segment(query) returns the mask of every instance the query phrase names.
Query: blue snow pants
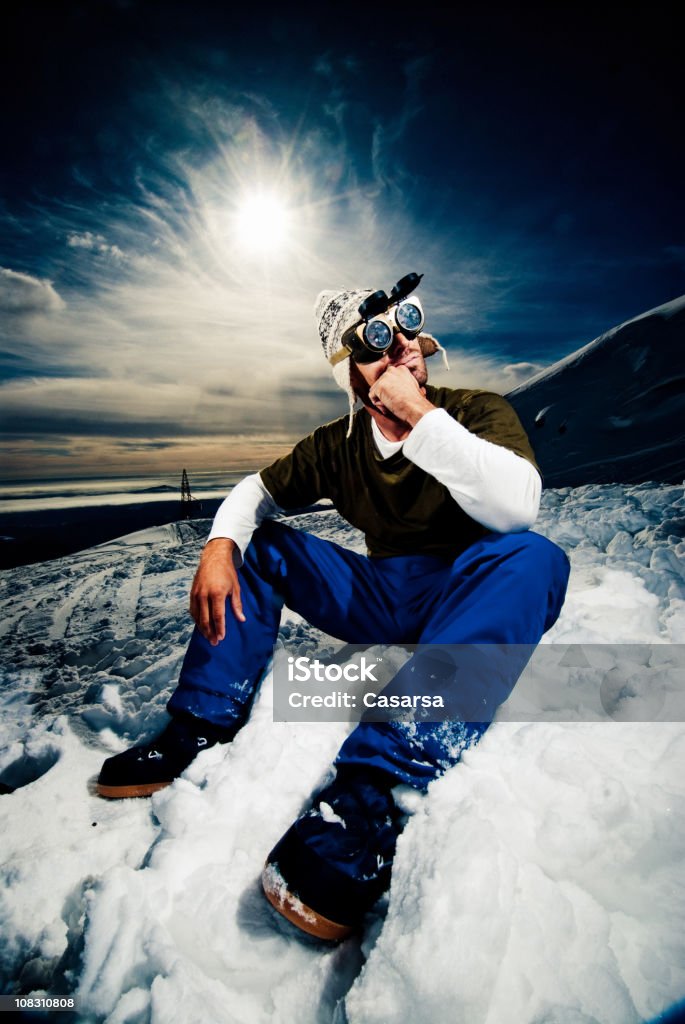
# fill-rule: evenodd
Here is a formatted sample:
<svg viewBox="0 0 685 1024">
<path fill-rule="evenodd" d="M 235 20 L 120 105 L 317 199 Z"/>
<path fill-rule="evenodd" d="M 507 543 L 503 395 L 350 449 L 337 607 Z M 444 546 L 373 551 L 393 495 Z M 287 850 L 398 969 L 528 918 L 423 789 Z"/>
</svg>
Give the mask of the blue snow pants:
<svg viewBox="0 0 685 1024">
<path fill-rule="evenodd" d="M 451 563 L 436 557 L 414 555 L 372 559 L 276 521 L 268 521 L 256 530 L 239 573 L 245 622 L 237 623 L 227 603 L 225 640 L 213 647 L 196 628 L 187 650 L 178 685 L 168 704 L 169 712 L 187 712 L 225 727 L 246 719 L 257 685 L 274 648 L 283 604 L 326 633 L 352 644 L 515 645 L 532 652 L 544 632 L 554 624 L 563 604 L 569 572 L 568 558 L 558 546 L 536 533 L 489 534 L 466 549 Z M 374 766 L 421 790 L 459 758 L 461 751 L 477 740 L 490 722 L 496 706 L 507 697 L 516 680 L 516 674 L 489 697 L 489 710 L 476 721 L 455 719 L 441 722 L 360 722 L 342 745 L 335 763 Z"/>
</svg>

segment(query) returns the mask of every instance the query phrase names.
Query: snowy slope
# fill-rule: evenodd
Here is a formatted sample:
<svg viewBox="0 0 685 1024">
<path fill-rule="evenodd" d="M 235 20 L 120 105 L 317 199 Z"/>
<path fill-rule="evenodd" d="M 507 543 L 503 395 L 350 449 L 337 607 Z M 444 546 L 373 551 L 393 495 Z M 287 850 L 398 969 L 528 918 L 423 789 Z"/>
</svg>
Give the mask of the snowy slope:
<svg viewBox="0 0 685 1024">
<path fill-rule="evenodd" d="M 263 900 L 258 883 L 263 858 L 324 777 L 349 725 L 273 723 L 268 676 L 249 722 L 231 746 L 209 749 L 173 786 L 147 801 L 102 802 L 88 789 L 105 755 L 159 729 L 189 631 L 187 590 L 207 523 L 183 523 L 151 530 L 54 562 L 24 567 L 1 574 L 2 635 L 0 780 L 20 788 L 0 798 L 0 963 L 3 991 L 79 993 L 82 1020 L 118 1022 L 364 1024 L 465 1022 L 469 1024 L 625 1024 L 650 1019 L 685 995 L 685 945 L 682 928 L 685 894 L 685 725 L 679 722 L 496 723 L 464 760 L 422 796 L 401 794 L 412 816 L 400 841 L 389 898 L 370 915 L 364 935 L 334 948 L 297 934 Z M 569 550 L 574 570 L 563 616 L 545 641 L 685 643 L 685 578 L 681 536 L 685 504 L 682 486 L 587 486 L 546 493 L 538 529 Z M 361 538 L 333 512 L 294 520 L 295 524 L 361 549 Z M 286 611 L 281 630 L 293 644 L 313 638 L 312 628 Z"/>
<path fill-rule="evenodd" d="M 506 396 L 517 411 L 531 439 L 547 486 L 558 487 L 597 482 L 636 482 L 649 480 L 681 482 L 685 476 L 685 295 L 618 326 L 513 390 Z"/>
</svg>

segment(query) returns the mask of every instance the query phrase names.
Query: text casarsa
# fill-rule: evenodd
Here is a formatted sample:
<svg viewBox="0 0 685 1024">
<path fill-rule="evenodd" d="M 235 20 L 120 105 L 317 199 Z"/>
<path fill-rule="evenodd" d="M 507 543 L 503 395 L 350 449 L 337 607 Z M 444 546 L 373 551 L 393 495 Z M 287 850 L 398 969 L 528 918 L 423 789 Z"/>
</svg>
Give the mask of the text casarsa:
<svg viewBox="0 0 685 1024">
<path fill-rule="evenodd" d="M 444 698 L 440 695 L 406 695 L 388 695 L 369 692 L 363 696 L 364 705 L 368 708 L 373 708 L 385 710 L 390 709 L 417 709 L 444 708 Z"/>
</svg>

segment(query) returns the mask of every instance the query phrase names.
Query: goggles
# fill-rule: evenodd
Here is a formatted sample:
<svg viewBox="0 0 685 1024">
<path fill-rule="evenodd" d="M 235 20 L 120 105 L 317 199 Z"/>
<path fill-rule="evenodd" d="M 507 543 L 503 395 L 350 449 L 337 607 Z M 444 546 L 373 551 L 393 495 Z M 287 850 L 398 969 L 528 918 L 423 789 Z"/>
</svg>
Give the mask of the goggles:
<svg viewBox="0 0 685 1024">
<path fill-rule="evenodd" d="M 381 358 L 391 346 L 396 332 L 400 332 L 408 338 L 415 338 L 423 328 L 425 319 L 422 307 L 418 297 L 408 297 L 418 286 L 423 275 L 412 273 L 402 278 L 393 287 L 389 296 L 383 291 L 374 292 L 360 305 L 358 310 L 361 320 L 346 330 L 342 339 L 342 348 L 329 360 L 333 366 L 351 356 L 357 363 L 371 363 Z"/>
</svg>

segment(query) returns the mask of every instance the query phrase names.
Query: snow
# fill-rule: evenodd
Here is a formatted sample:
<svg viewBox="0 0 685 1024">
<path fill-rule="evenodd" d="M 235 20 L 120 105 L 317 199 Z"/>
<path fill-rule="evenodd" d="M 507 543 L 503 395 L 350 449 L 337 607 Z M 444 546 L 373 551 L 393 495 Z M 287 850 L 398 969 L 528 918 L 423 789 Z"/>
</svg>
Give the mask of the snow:
<svg viewBox="0 0 685 1024">
<path fill-rule="evenodd" d="M 203 752 L 180 780 L 148 800 L 101 801 L 92 785 L 103 757 L 159 730 L 190 631 L 186 595 L 208 522 L 190 522 L 148 530 L 54 562 L 17 568 L 0 575 L 2 745 L 0 779 L 17 790 L 0 798 L 0 965 L 4 992 L 78 994 L 81 1020 L 97 1022 L 367 1024 L 467 1022 L 471 1024 L 624 1024 L 651 1019 L 685 995 L 685 946 L 682 929 L 685 895 L 685 726 L 682 721 L 496 721 L 476 748 L 423 795 L 404 788 L 396 796 L 411 817 L 400 839 L 390 893 L 370 915 L 364 933 L 335 946 L 301 935 L 266 902 L 258 884 L 265 857 L 326 775 L 350 724 L 273 722 L 270 674 L 265 679 L 249 722 L 232 743 Z M 565 610 L 545 643 L 672 646 L 685 643 L 684 495 L 681 485 L 590 485 L 546 491 L 537 529 L 567 549 L 573 568 Z M 292 523 L 361 550 L 361 538 L 333 512 L 298 518 Z M 280 628 L 290 644 L 312 645 L 317 631 L 287 611 Z"/>
<path fill-rule="evenodd" d="M 685 429 L 683 425 L 682 402 L 685 389 L 685 295 L 608 330 L 598 338 L 527 380 L 507 395 L 529 435 L 547 486 L 560 487 L 615 480 L 626 482 L 647 480 L 681 482 L 685 473 Z"/>
</svg>

